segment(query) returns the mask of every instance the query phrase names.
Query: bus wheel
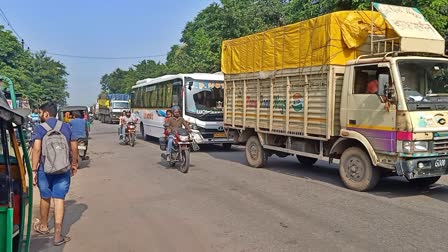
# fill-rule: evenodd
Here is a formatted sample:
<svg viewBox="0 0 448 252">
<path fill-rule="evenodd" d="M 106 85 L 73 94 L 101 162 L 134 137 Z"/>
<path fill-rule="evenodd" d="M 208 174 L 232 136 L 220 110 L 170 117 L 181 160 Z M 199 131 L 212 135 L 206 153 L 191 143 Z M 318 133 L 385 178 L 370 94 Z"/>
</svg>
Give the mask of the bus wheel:
<svg viewBox="0 0 448 252">
<path fill-rule="evenodd" d="M 246 158 L 249 165 L 256 168 L 259 168 L 264 167 L 267 161 L 267 156 L 257 136 L 253 136 L 248 139 L 248 140 L 246 144 Z"/>
<path fill-rule="evenodd" d="M 372 189 L 376 186 L 379 181 L 380 177 L 380 170 L 372 165 L 370 158 L 365 151 L 357 147 L 350 147 L 344 151 L 341 157 L 339 168 L 339 173 L 342 180 L 345 186 L 353 190 L 360 191 L 367 191 Z"/>
<path fill-rule="evenodd" d="M 232 147 L 232 144 L 230 143 L 224 143 L 223 146 L 223 150 L 228 151 L 230 151 Z"/>
<path fill-rule="evenodd" d="M 143 140 L 147 140 L 147 136 L 145 134 L 144 127 L 143 123 L 140 123 L 140 130 L 141 136 Z"/>
</svg>

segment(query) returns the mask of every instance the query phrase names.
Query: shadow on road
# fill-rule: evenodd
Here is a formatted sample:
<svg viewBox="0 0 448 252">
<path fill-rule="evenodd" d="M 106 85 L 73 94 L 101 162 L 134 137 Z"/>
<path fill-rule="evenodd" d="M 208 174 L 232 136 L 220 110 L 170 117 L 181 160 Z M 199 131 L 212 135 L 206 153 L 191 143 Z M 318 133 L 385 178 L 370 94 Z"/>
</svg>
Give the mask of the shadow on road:
<svg viewBox="0 0 448 252">
<path fill-rule="evenodd" d="M 49 226 L 51 233 L 48 235 L 38 235 L 34 233 L 31 238 L 30 251 L 35 252 L 43 251 L 48 252 L 59 252 L 64 250 L 64 245 L 58 247 L 53 245 L 54 223 L 54 219 L 52 214 L 50 214 L 50 219 Z M 87 204 L 76 203 L 76 200 L 67 200 L 65 204 L 65 211 L 63 229 L 63 234 L 70 236 L 70 230 L 71 226 L 75 223 L 81 218 L 83 214 L 88 208 Z M 72 240 L 77 238 L 75 237 L 71 237 Z"/>
<path fill-rule="evenodd" d="M 441 184 L 435 184 L 428 187 L 417 187 L 407 182 L 406 178 L 398 177 L 391 177 L 387 178 L 383 178 L 375 189 L 371 194 L 377 196 L 389 198 L 401 198 L 414 196 L 421 195 L 436 199 L 441 201 L 448 202 L 448 186 Z"/>
<path fill-rule="evenodd" d="M 270 157 L 266 166 L 264 169 L 270 171 L 325 183 L 344 188 L 345 187 L 340 179 L 337 165 L 330 165 L 326 162 L 321 161 L 312 166 L 300 164 L 295 157 L 280 158 L 274 155 Z M 412 185 L 405 179 L 401 177 L 390 177 L 381 179 L 377 187 L 369 193 L 376 196 L 390 198 L 400 198 L 421 195 L 429 197 L 446 202 L 448 202 L 448 186 L 441 184 L 435 184 L 429 187 L 417 187 Z M 252 169 L 247 164 L 245 157 L 244 149 L 240 147 L 234 147 L 230 156 L 228 152 L 220 151 L 217 147 L 210 147 L 210 150 L 202 150 L 214 158 L 233 162 L 247 166 L 248 169 Z"/>
</svg>

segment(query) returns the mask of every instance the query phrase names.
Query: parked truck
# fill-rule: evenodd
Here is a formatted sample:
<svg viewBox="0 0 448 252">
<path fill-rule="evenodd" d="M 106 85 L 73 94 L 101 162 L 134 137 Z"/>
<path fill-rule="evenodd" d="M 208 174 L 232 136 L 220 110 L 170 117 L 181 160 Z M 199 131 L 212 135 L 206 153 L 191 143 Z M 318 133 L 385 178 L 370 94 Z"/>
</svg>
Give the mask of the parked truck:
<svg viewBox="0 0 448 252">
<path fill-rule="evenodd" d="M 119 123 L 119 118 L 125 110 L 130 110 L 130 96 L 127 94 L 100 94 L 97 101 L 98 107 L 97 116 L 99 120 L 103 123 Z"/>
<path fill-rule="evenodd" d="M 264 167 L 270 155 L 285 157 L 294 154 L 303 165 L 312 165 L 319 160 L 339 163 L 339 174 L 344 184 L 350 189 L 364 191 L 374 188 L 382 176 L 395 175 L 403 176 L 411 183 L 425 186 L 435 183 L 448 170 L 448 58 L 444 54 L 444 39 L 417 9 L 374 3 L 375 11 L 341 11 L 259 33 L 222 42 L 222 71 L 225 75 L 224 123 L 227 133 L 246 146 L 246 156 L 248 164 L 253 167 Z"/>
</svg>

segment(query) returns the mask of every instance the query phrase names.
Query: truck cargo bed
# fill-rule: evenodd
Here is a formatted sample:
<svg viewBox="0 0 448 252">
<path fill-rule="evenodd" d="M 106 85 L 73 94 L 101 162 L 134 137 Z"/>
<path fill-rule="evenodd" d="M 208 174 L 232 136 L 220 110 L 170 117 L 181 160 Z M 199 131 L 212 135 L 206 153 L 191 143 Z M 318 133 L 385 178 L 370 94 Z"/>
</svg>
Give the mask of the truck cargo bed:
<svg viewBox="0 0 448 252">
<path fill-rule="evenodd" d="M 260 132 L 272 133 L 318 139 L 328 139 L 333 136 L 339 135 L 340 125 L 340 103 L 344 66 L 326 65 L 325 66 L 293 69 L 287 69 L 279 71 L 225 75 L 225 104 L 224 123 L 227 128 L 240 129 L 252 128 Z"/>
</svg>

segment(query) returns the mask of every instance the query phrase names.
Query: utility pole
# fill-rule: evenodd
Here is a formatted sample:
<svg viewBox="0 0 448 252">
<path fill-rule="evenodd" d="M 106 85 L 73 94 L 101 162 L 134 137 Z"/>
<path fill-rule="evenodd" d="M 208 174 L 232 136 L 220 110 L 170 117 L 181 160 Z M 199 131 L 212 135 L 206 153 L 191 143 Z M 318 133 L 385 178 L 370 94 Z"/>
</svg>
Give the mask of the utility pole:
<svg viewBox="0 0 448 252">
<path fill-rule="evenodd" d="M 22 38 L 21 42 L 22 48 L 24 51 L 24 40 Z"/>
</svg>

